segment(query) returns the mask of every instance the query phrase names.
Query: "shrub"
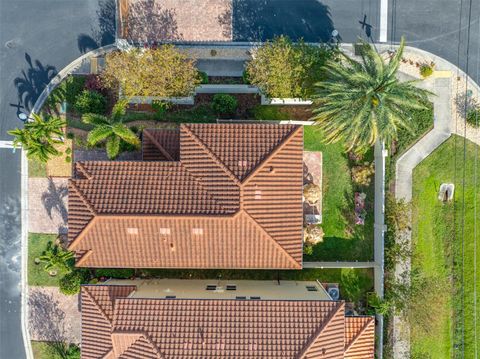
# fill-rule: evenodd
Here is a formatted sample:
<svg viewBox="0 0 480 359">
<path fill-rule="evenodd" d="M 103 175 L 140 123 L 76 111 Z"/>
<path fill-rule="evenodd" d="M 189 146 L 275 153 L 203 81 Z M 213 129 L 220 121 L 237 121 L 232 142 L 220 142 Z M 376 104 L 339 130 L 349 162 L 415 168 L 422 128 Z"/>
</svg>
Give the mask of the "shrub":
<svg viewBox="0 0 480 359">
<path fill-rule="evenodd" d="M 313 245 L 318 243 L 323 242 L 324 232 L 322 228 L 320 226 L 316 225 L 308 225 L 304 230 L 304 241 L 305 243 Z"/>
<path fill-rule="evenodd" d="M 75 76 L 71 75 L 60 85 L 60 89 L 61 87 L 65 93 L 65 100 L 69 106 L 73 106 L 77 97 L 84 89 L 86 78 L 83 76 Z"/>
<path fill-rule="evenodd" d="M 85 81 L 85 89 L 92 91 L 95 91 L 101 93 L 104 89 L 104 88 L 102 84 L 100 76 L 96 74 L 92 74 L 88 75 Z"/>
<path fill-rule="evenodd" d="M 419 72 L 420 70 L 420 75 L 424 78 L 426 78 L 432 75 L 433 73 L 433 66 L 430 64 L 423 63 L 425 64 L 421 64 L 420 67 Z"/>
<path fill-rule="evenodd" d="M 270 105 L 258 105 L 253 108 L 253 115 L 256 120 L 273 121 L 284 121 L 289 119 L 288 114 L 282 111 L 278 106 Z"/>
<path fill-rule="evenodd" d="M 374 173 L 374 165 L 375 164 L 371 163 L 370 164 L 366 164 L 362 166 L 354 166 L 352 169 L 352 179 L 355 184 L 362 186 L 367 186 L 370 184 L 372 176 Z"/>
<path fill-rule="evenodd" d="M 74 139 L 75 136 L 73 132 L 69 132 L 66 134 L 66 138 L 69 139 Z"/>
<path fill-rule="evenodd" d="M 74 106 L 75 110 L 81 114 L 91 113 L 98 114 L 104 114 L 106 111 L 106 98 L 99 93 L 94 91 L 85 90 L 80 94 L 78 95 L 75 101 Z"/>
<path fill-rule="evenodd" d="M 213 98 L 212 108 L 219 114 L 222 114 L 226 115 L 233 114 L 235 113 L 238 106 L 237 100 L 234 96 L 227 94 L 215 94 Z"/>
<path fill-rule="evenodd" d="M 171 106 L 171 104 L 169 102 L 161 100 L 153 100 L 152 103 L 152 109 L 159 115 L 163 115 Z"/>
<path fill-rule="evenodd" d="M 310 184 L 305 185 L 303 189 L 303 194 L 305 198 L 306 201 L 312 204 L 313 204 L 319 201 L 321 197 L 322 192 L 320 187 L 314 183 L 310 183 Z"/>
<path fill-rule="evenodd" d="M 59 289 L 61 293 L 68 295 L 72 295 L 78 293 L 80 290 L 80 286 L 85 280 L 86 275 L 83 271 L 79 270 L 75 270 L 69 273 L 68 273 L 63 277 L 59 280 Z"/>
<path fill-rule="evenodd" d="M 466 119 L 467 122 L 474 127 L 480 127 L 480 108 L 475 108 L 468 110 L 467 114 Z"/>
<path fill-rule="evenodd" d="M 120 269 L 97 269 L 95 272 L 96 277 L 104 277 L 111 278 L 126 279 L 130 278 L 135 275 L 134 269 L 122 268 Z"/>
<path fill-rule="evenodd" d="M 244 84 L 250 84 L 250 80 L 249 75 L 247 70 L 244 70 L 242 74 L 242 79 Z"/>
<path fill-rule="evenodd" d="M 197 69 L 195 68 L 193 60 L 187 58 L 185 54 L 179 51 L 171 45 L 163 45 L 153 49 L 138 49 L 125 52 L 118 51 L 107 54 L 105 58 L 105 69 L 101 75 L 102 84 L 107 88 L 115 89 L 121 86 L 124 95 L 128 97 L 131 96 L 147 96 L 168 97 L 185 96 L 191 94 L 200 81 Z"/>
<path fill-rule="evenodd" d="M 304 252 L 305 255 L 309 256 L 313 255 L 313 246 L 309 244 L 305 243 L 307 244 L 304 244 L 303 248 Z"/>
<path fill-rule="evenodd" d="M 203 84 L 208 84 L 209 82 L 208 76 L 206 72 L 200 71 L 198 71 L 198 74 L 200 79 L 200 83 Z"/>
<path fill-rule="evenodd" d="M 302 41 L 294 43 L 287 37 L 281 36 L 267 42 L 253 52 L 252 59 L 247 65 L 246 69 L 250 82 L 260 88 L 263 93 L 270 97 L 277 97 L 286 98 L 293 97 L 306 98 L 313 94 L 313 85 L 325 78 L 325 73 L 322 67 L 328 59 L 335 57 L 335 52 L 331 47 L 308 45 Z"/>
</svg>

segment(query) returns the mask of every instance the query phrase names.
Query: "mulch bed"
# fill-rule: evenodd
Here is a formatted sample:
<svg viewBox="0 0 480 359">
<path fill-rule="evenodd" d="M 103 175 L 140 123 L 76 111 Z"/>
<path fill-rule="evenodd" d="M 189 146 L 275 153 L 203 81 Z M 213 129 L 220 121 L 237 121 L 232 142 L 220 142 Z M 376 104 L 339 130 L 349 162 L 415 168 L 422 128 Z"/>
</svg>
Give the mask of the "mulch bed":
<svg viewBox="0 0 480 359">
<path fill-rule="evenodd" d="M 278 106 L 281 111 L 286 113 L 289 114 L 289 118 L 299 121 L 307 121 L 311 119 L 312 115 L 312 107 L 309 105 L 291 105 L 281 106 L 282 105 Z"/>
<path fill-rule="evenodd" d="M 261 97 L 257 94 L 230 94 L 237 99 L 238 105 L 237 113 L 233 116 L 228 116 L 229 118 L 242 119 L 252 119 L 251 111 L 255 106 L 260 105 Z M 212 103 L 214 94 L 197 94 L 195 97 L 195 105 L 210 104 Z"/>
<path fill-rule="evenodd" d="M 208 79 L 208 84 L 222 84 L 226 85 L 235 84 L 245 84 L 243 83 L 243 79 L 242 77 L 224 76 L 209 76 Z"/>
</svg>

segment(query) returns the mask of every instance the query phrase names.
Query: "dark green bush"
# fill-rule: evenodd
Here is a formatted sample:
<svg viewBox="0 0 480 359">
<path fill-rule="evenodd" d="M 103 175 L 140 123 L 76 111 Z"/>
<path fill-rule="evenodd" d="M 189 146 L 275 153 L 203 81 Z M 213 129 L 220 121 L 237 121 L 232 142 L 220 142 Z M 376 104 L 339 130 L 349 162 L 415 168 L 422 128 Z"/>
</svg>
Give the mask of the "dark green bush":
<svg viewBox="0 0 480 359">
<path fill-rule="evenodd" d="M 153 100 L 152 103 L 152 108 L 157 114 L 158 115 L 163 115 L 171 106 L 172 105 L 168 102 L 160 100 Z"/>
<path fill-rule="evenodd" d="M 466 119 L 467 122 L 474 127 L 480 127 L 480 109 L 478 108 L 474 108 L 469 110 L 468 110 L 467 114 Z"/>
<path fill-rule="evenodd" d="M 278 106 L 270 105 L 258 105 L 253 108 L 253 115 L 256 120 L 273 121 L 282 121 L 289 119 L 288 113 L 282 112 Z"/>
<path fill-rule="evenodd" d="M 67 104 L 67 109 L 71 109 L 73 107 L 76 98 L 84 89 L 86 78 L 83 76 L 74 76 L 72 75 L 68 77 L 54 90 L 52 92 L 47 99 L 45 105 L 49 108 L 53 110 L 58 105 L 65 101 Z"/>
<path fill-rule="evenodd" d="M 97 269 L 95 272 L 96 277 L 103 277 L 114 278 L 125 279 L 130 278 L 135 275 L 134 269 L 123 268 L 119 269 L 111 268 L 113 269 L 104 268 L 106 269 Z"/>
<path fill-rule="evenodd" d="M 212 107 L 215 112 L 219 114 L 228 115 L 233 114 L 235 113 L 238 106 L 237 100 L 234 96 L 227 94 L 215 94 L 213 98 Z"/>
<path fill-rule="evenodd" d="M 84 90 L 77 96 L 74 104 L 74 108 L 78 113 L 83 114 L 89 113 L 100 114 L 105 114 L 106 110 L 106 98 L 99 93 L 94 91 Z"/>
<path fill-rule="evenodd" d="M 209 82 L 208 75 L 207 73 L 202 71 L 198 71 L 199 76 L 200 80 L 200 83 L 203 84 L 208 84 Z"/>
<path fill-rule="evenodd" d="M 78 293 L 80 290 L 80 285 L 86 280 L 86 275 L 83 271 L 79 270 L 75 270 L 62 277 L 59 281 L 59 289 L 61 293 L 68 295 L 72 295 Z"/>
<path fill-rule="evenodd" d="M 249 74 L 248 74 L 247 70 L 244 70 L 242 74 L 242 79 L 244 84 L 250 84 Z"/>
<path fill-rule="evenodd" d="M 419 68 L 420 73 L 423 78 L 426 78 L 432 75 L 433 73 L 433 67 L 429 64 L 423 64 L 421 65 L 420 66 L 420 70 Z"/>
</svg>

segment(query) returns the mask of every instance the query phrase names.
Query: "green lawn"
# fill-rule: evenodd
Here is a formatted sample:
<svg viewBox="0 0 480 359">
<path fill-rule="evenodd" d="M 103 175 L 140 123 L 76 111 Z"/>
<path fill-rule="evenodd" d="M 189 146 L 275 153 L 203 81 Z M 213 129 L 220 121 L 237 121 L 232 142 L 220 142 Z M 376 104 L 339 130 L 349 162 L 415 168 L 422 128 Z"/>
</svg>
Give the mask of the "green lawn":
<svg viewBox="0 0 480 359">
<path fill-rule="evenodd" d="M 64 358 L 73 359 L 80 359 L 80 352 L 77 346 L 71 345 L 69 347 L 65 345 L 67 344 L 36 341 L 31 341 L 32 348 L 33 354 L 34 359 L 66 359 Z"/>
<path fill-rule="evenodd" d="M 449 283 L 451 293 L 444 293 L 449 297 L 443 306 L 443 314 L 438 319 L 441 324 L 427 335 L 413 336 L 412 347 L 413 353 L 429 353 L 431 358 L 450 358 L 454 347 L 462 341 L 452 339 L 454 331 L 461 332 L 461 308 L 462 300 L 461 289 L 462 257 L 463 195 L 465 195 L 465 222 L 464 273 L 465 353 L 465 358 L 474 358 L 473 319 L 473 292 L 475 283 L 473 279 L 474 227 L 474 163 L 476 146 L 472 142 L 467 142 L 466 162 L 463 158 L 464 143 L 462 138 L 454 136 L 443 144 L 414 170 L 413 189 L 413 238 L 415 249 L 412 269 L 419 270 L 421 274 Z M 440 184 L 446 182 L 455 183 L 455 209 L 453 204 L 443 204 L 436 198 Z M 465 193 L 462 186 L 464 169 L 466 174 L 465 181 Z M 480 251 L 476 262 L 480 270 Z M 475 191 L 480 193 L 480 178 Z M 477 279 L 477 291 L 480 291 L 480 281 Z M 480 318 L 480 307 L 477 307 L 477 317 Z M 476 200 L 480 209 L 480 194 Z M 480 323 L 477 323 L 477 331 L 480 335 Z M 477 224 L 480 224 L 480 218 L 477 213 Z M 457 267 L 452 267 L 455 261 Z"/>
<path fill-rule="evenodd" d="M 45 234 L 29 233 L 28 254 L 28 284 L 36 286 L 58 286 L 58 281 L 62 274 L 63 273 L 59 273 L 54 277 L 50 276 L 44 269 L 44 264 L 35 264 L 35 258 L 39 257 L 46 248 L 48 241 L 54 242 L 57 237 L 56 235 L 49 234 Z"/>
<path fill-rule="evenodd" d="M 322 212 L 323 220 L 322 227 L 325 234 L 323 243 L 315 245 L 313 256 L 307 260 L 355 260 L 364 261 L 373 259 L 373 180 L 366 192 L 367 196 L 366 204 L 367 216 L 364 226 L 354 225 L 354 195 L 355 189 L 351 179 L 349 161 L 344 151 L 342 143 L 328 144 L 323 143 L 323 135 L 317 126 L 304 126 L 304 138 L 305 150 L 312 151 L 321 151 L 323 155 L 323 208 Z M 371 159 L 372 154 L 368 153 L 365 159 Z"/>
<path fill-rule="evenodd" d="M 47 177 L 46 166 L 46 164 L 35 160 L 28 160 L 28 176 L 31 177 Z"/>
<path fill-rule="evenodd" d="M 140 271 L 145 275 L 157 278 L 203 279 L 214 279 L 218 278 L 227 279 L 271 280 L 319 280 L 320 282 L 335 283 L 339 283 L 342 298 L 348 301 L 357 302 L 366 298 L 366 293 L 373 290 L 373 270 L 367 269 L 356 269 L 345 268 L 341 269 L 307 269 L 290 271 L 264 270 L 194 270 L 186 269 L 182 270 L 172 269 L 145 269 Z"/>
</svg>

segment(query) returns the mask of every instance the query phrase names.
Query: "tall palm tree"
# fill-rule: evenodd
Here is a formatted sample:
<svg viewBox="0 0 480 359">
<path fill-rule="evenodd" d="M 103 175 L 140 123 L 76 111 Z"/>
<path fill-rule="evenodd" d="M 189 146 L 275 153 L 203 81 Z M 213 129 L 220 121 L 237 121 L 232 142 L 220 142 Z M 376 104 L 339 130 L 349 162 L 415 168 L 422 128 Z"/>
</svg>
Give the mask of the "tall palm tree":
<svg viewBox="0 0 480 359">
<path fill-rule="evenodd" d="M 343 54 L 342 61 L 327 61 L 325 68 L 327 75 L 327 80 L 316 84 L 316 92 L 314 98 L 314 119 L 324 130 L 328 142 L 344 141 L 349 150 L 353 149 L 362 150 L 373 145 L 378 140 L 382 141 L 388 146 L 397 138 L 398 128 L 411 129 L 412 111 L 420 109 L 425 109 L 428 103 L 428 97 L 431 93 L 415 86 L 415 81 L 400 82 L 396 76 L 406 41 L 402 38 L 400 46 L 394 56 L 387 62 L 375 50 L 371 45 L 364 42 L 362 48 L 361 61 L 356 61 Z"/>
<path fill-rule="evenodd" d="M 27 152 L 27 157 L 38 160 L 46 163 L 51 156 L 57 156 L 62 153 L 57 150 L 56 145 L 63 143 L 63 129 L 67 123 L 63 120 L 56 117 L 48 117 L 44 119 L 39 115 L 33 114 L 30 121 L 25 123 L 24 129 L 17 128 L 8 132 L 10 135 L 15 136 L 13 143 L 15 147 L 21 145 Z"/>
<path fill-rule="evenodd" d="M 115 105 L 110 116 L 108 117 L 96 114 L 87 114 L 83 115 L 82 120 L 85 123 L 93 125 L 94 129 L 88 134 L 87 141 L 90 145 L 96 145 L 97 143 L 105 141 L 107 154 L 110 159 L 115 159 L 118 155 L 120 151 L 120 146 L 122 141 L 138 147 L 140 142 L 136 134 L 123 123 L 126 112 L 127 100 L 120 100 Z"/>
</svg>

